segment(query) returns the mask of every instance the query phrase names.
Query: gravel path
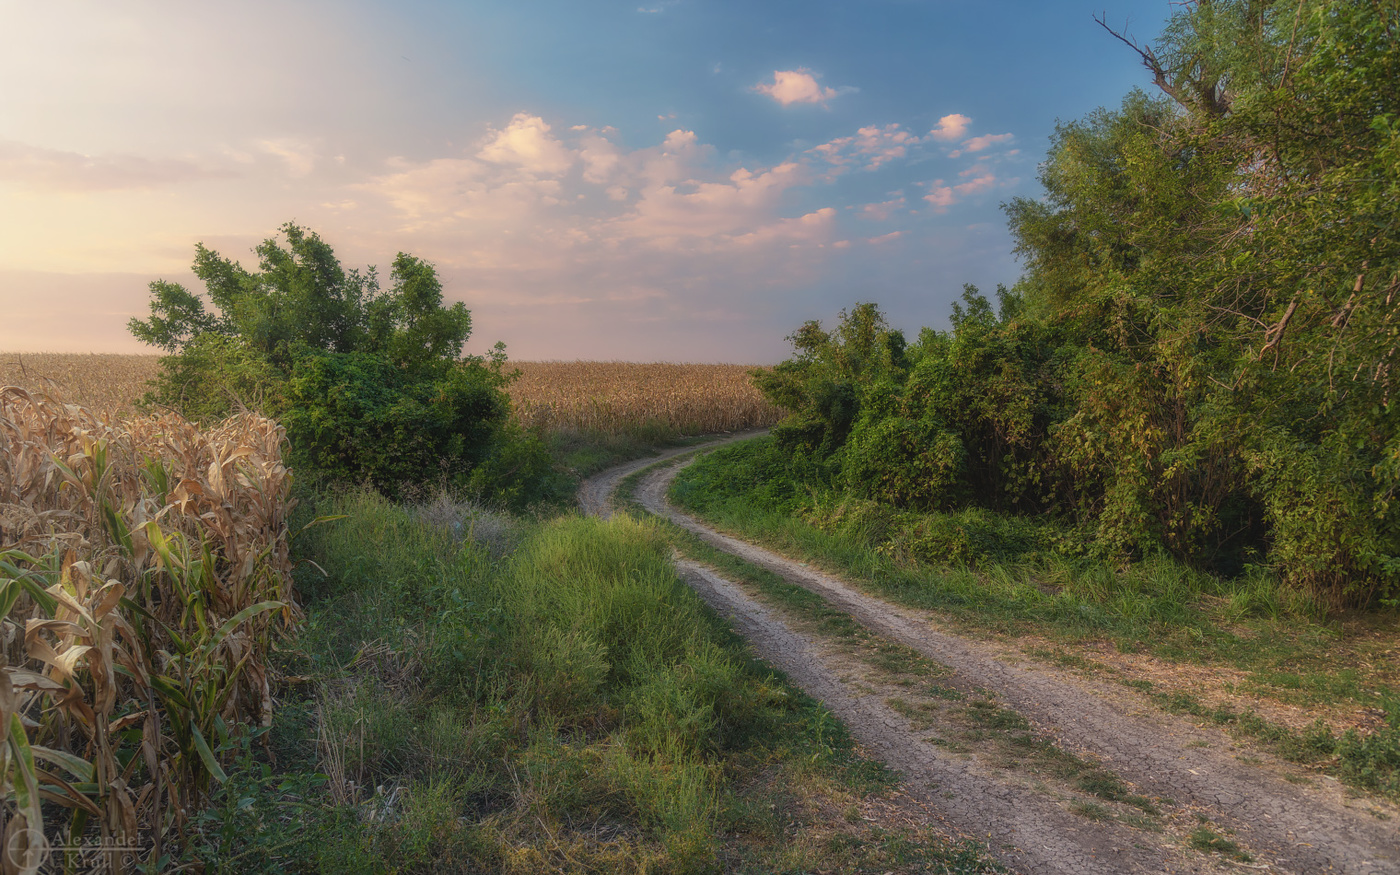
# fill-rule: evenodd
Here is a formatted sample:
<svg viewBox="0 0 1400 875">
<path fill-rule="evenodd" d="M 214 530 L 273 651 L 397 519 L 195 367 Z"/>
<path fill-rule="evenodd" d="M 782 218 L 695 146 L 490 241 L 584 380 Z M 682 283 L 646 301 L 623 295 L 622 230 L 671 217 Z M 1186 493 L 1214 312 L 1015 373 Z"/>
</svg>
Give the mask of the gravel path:
<svg viewBox="0 0 1400 875">
<path fill-rule="evenodd" d="M 873 754 L 903 774 L 911 793 L 924 797 L 960 832 L 986 837 L 993 853 L 1011 868 L 1030 873 L 1200 872 L 1239 867 L 1297 873 L 1400 873 L 1400 831 L 1395 806 L 1348 797 L 1330 778 L 1305 787 L 1282 778 L 1297 771 L 1256 750 L 1242 750 L 1219 730 L 1205 730 L 1162 712 L 1122 686 L 1099 683 L 1032 662 L 1009 646 L 971 640 L 940 630 L 934 615 L 882 601 L 837 578 L 713 530 L 669 506 L 664 496 L 679 467 L 657 466 L 644 477 L 636 496 L 644 507 L 695 533 L 707 542 L 816 593 L 878 635 L 904 644 L 954 671 L 957 685 L 988 690 L 1066 750 L 1098 762 L 1145 795 L 1171 800 L 1176 813 L 1200 814 L 1217 829 L 1226 827 L 1254 858 L 1249 864 L 1188 849 L 1177 835 L 1130 828 L 1114 820 L 1094 820 L 1072 814 L 1058 797 L 1020 775 L 934 745 L 858 678 L 850 656 L 828 642 L 793 630 L 778 611 L 759 602 L 742 587 L 693 562 L 677 563 L 685 579 L 750 642 L 756 652 L 829 708 Z M 607 516 L 611 494 L 626 475 L 708 444 L 615 468 L 588 481 L 579 492 L 585 512 Z"/>
</svg>

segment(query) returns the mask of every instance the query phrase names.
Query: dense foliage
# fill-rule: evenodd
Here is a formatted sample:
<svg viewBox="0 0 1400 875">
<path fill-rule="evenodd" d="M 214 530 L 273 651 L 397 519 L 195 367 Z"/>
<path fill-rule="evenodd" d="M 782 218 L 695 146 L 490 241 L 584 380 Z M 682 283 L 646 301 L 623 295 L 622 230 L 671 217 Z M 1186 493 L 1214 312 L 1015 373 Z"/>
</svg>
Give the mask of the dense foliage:
<svg viewBox="0 0 1400 875">
<path fill-rule="evenodd" d="M 339 481 L 366 482 L 394 492 L 412 484 L 445 482 L 495 490 L 508 483 L 512 499 L 531 499 L 548 478 L 548 457 L 540 444 L 510 429 L 503 349 L 499 344 L 489 360 L 462 355 L 472 322 L 464 304 L 444 305 L 441 284 L 432 265 L 402 252 L 394 259 L 388 291 L 381 290 L 375 269 L 344 271 L 330 246 L 313 233 L 289 222 L 280 229 L 286 240 L 268 239 L 256 248 L 260 270 L 252 271 L 198 244 L 193 269 L 207 289 L 202 297 L 173 282 L 152 282 L 151 317 L 128 324 L 135 337 L 169 352 L 146 403 L 173 408 L 192 418 L 212 420 L 244 408 L 274 416 L 287 428 L 295 468 Z"/>
<path fill-rule="evenodd" d="M 1027 273 L 1014 290 L 1000 290 L 998 311 L 970 287 L 947 332 L 926 330 L 909 347 L 870 304 L 857 307 L 829 334 L 810 322 L 791 337 L 798 355 L 759 381 L 768 397 L 792 411 L 777 438 L 855 494 L 909 508 L 977 507 L 1016 513 L 1051 513 L 1074 525 L 1105 555 L 1132 556 L 1162 551 L 1223 572 L 1266 563 L 1288 581 L 1343 604 L 1395 597 L 1400 581 L 1400 432 L 1392 363 L 1400 343 L 1400 211 L 1400 5 L 1392 0 L 1303 0 L 1299 3 L 1198 1 L 1181 7 L 1155 47 L 1135 47 L 1165 96 L 1131 93 L 1120 106 L 1059 127 L 1041 172 L 1046 198 L 1014 200 L 1006 208 Z"/>
</svg>

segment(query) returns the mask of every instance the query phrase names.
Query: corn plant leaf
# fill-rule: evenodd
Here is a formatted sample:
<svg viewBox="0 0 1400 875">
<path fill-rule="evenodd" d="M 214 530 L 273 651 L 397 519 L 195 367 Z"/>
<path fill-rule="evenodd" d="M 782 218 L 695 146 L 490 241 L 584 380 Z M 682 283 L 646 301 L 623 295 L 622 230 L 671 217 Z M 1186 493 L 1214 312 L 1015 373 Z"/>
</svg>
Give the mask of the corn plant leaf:
<svg viewBox="0 0 1400 875">
<path fill-rule="evenodd" d="M 40 759 L 62 767 L 79 780 L 85 782 L 91 782 L 95 780 L 95 773 L 93 764 L 82 758 L 71 753 L 39 745 L 31 745 L 30 749 L 36 759 Z"/>
<path fill-rule="evenodd" d="M 201 759 L 209 773 L 221 783 L 225 783 L 229 778 L 218 762 L 199 727 L 192 719 L 189 724 L 192 733 L 193 741 Z"/>
<path fill-rule="evenodd" d="M 211 652 L 230 634 L 242 623 L 261 613 L 281 609 L 285 604 L 280 601 L 263 601 L 243 609 L 223 623 L 211 640 L 205 646 L 206 652 Z"/>
<path fill-rule="evenodd" d="M 96 803 L 74 785 L 52 773 L 40 768 L 36 768 L 36 776 L 39 780 L 38 793 L 42 798 L 67 808 L 82 808 L 92 814 L 100 816 L 101 810 Z"/>
</svg>

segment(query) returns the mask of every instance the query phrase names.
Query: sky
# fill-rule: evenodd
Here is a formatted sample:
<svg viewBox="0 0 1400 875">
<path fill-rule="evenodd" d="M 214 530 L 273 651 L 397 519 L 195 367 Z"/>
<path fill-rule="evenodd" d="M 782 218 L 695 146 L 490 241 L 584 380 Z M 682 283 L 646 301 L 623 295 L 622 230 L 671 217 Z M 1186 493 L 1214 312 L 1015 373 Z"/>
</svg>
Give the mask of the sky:
<svg viewBox="0 0 1400 875">
<path fill-rule="evenodd" d="M 1001 203 L 1043 194 L 1035 178 L 1057 120 L 1073 121 L 1150 83 L 1136 56 L 1093 22 L 1096 14 L 1148 42 L 1171 14 L 1170 0 L 636 0 L 395 0 L 32 2 L 0 0 L 0 347 L 1 352 L 149 352 L 125 330 L 128 319 L 148 313 L 149 283 L 160 278 L 199 288 L 189 268 L 197 241 L 254 269 L 253 247 L 290 220 L 321 234 L 347 267 L 388 266 L 401 250 L 434 263 L 449 301 L 464 301 L 473 314 L 473 353 L 505 341 L 510 358 L 773 363 L 788 355 L 787 335 L 809 318 L 832 324 L 841 309 L 871 300 L 912 337 L 923 326 L 942 328 L 965 282 L 990 291 L 1020 276 Z"/>
</svg>

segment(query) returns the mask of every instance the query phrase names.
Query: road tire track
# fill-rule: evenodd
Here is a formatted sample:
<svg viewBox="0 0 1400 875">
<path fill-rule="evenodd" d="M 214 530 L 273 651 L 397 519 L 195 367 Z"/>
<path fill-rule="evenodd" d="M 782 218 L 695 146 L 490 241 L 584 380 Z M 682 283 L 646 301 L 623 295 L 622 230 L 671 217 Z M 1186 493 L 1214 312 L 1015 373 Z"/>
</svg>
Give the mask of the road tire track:
<svg viewBox="0 0 1400 875">
<path fill-rule="evenodd" d="M 589 480 L 579 492 L 585 512 L 606 516 L 611 494 L 623 478 L 651 465 L 635 496 L 645 508 L 683 527 L 709 543 L 814 592 L 870 629 L 952 669 L 961 685 L 987 689 L 1070 752 L 1089 755 L 1148 795 L 1168 798 L 1234 831 L 1258 861 L 1250 867 L 1309 875 L 1322 872 L 1400 873 L 1400 838 L 1394 820 L 1384 821 L 1353 803 L 1334 781 L 1310 788 L 1288 783 L 1280 775 L 1287 767 L 1264 754 L 1248 752 L 1267 766 L 1245 764 L 1221 749 L 1224 736 L 1163 713 L 1121 687 L 1089 681 L 1060 670 L 1026 663 L 1023 656 L 1007 647 L 971 640 L 938 629 L 934 615 L 884 602 L 839 579 L 714 530 L 670 506 L 664 496 L 679 467 L 657 465 L 666 459 L 748 436 L 742 435 L 622 466 Z M 691 561 L 677 563 L 685 580 L 736 627 L 759 654 L 836 714 L 871 752 L 904 775 L 911 792 L 938 809 L 958 831 L 986 837 L 993 853 L 1010 867 L 1033 873 L 1214 871 L 1226 863 L 1222 858 L 1188 851 L 1165 836 L 1134 830 L 1113 821 L 1093 821 L 1070 814 L 1050 797 L 999 771 L 935 747 L 876 696 L 864 695 L 845 680 L 840 652 L 792 629 L 776 611 L 750 596 L 742 587 Z M 1394 807 L 1368 800 L 1364 806 L 1397 814 Z"/>
</svg>

